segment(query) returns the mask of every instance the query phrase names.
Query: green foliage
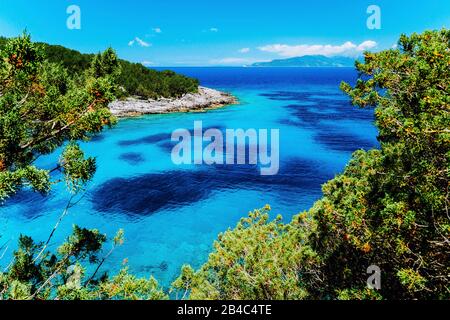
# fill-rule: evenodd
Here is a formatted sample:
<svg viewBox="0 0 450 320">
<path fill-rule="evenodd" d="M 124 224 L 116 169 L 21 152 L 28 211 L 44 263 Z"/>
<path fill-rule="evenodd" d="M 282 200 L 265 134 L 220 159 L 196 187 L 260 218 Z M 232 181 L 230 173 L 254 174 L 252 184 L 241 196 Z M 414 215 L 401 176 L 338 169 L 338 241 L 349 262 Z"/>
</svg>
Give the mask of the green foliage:
<svg viewBox="0 0 450 320">
<path fill-rule="evenodd" d="M 109 47 L 106 51 L 101 54 L 96 55 L 92 60 L 91 65 L 91 71 L 95 78 L 101 78 L 110 75 L 116 77 L 120 74 L 120 66 L 119 61 L 113 49 Z"/>
<path fill-rule="evenodd" d="M 119 274 L 115 276 L 110 280 L 101 282 L 98 289 L 100 298 L 104 300 L 107 299 L 136 300 L 167 300 L 168 297 L 159 286 L 157 281 L 152 276 L 148 279 L 138 278 L 128 273 L 126 268 L 119 272 Z"/>
<path fill-rule="evenodd" d="M 51 186 L 50 171 L 37 168 L 34 163 L 39 156 L 52 153 L 67 141 L 86 140 L 102 130 L 104 126 L 112 126 L 115 122 L 108 108 L 108 103 L 114 99 L 117 88 L 114 80 L 118 75 L 118 63 L 114 53 L 111 49 L 95 58 L 95 64 L 83 75 L 75 79 L 68 76 L 68 71 L 61 66 L 44 61 L 43 53 L 39 46 L 32 43 L 29 35 L 25 35 L 8 41 L 0 52 L 0 202 L 23 187 L 30 187 L 37 191 L 44 193 L 48 192 Z M 90 180 L 95 170 L 95 159 L 84 159 L 84 155 L 76 145 L 70 143 L 61 157 L 61 164 L 54 169 L 61 169 L 71 190 L 77 190 L 85 183 Z M 101 69 L 101 74 L 96 74 L 95 68 Z"/>
<path fill-rule="evenodd" d="M 186 297 L 188 290 L 192 299 L 216 299 L 220 300 L 263 299 L 279 300 L 288 299 L 301 299 L 307 297 L 307 291 L 298 285 L 302 280 L 302 275 L 299 271 L 304 268 L 300 261 L 313 259 L 314 254 L 307 246 L 303 246 L 305 232 L 298 232 L 307 226 L 307 220 L 298 220 L 296 224 L 288 225 L 281 223 L 281 216 L 269 223 L 269 213 L 270 207 L 267 206 L 263 209 L 254 211 L 246 218 L 242 219 L 234 230 L 230 230 L 220 235 L 214 246 L 214 252 L 210 254 L 208 261 L 199 272 L 195 272 L 188 266 L 183 267 L 181 276 L 173 283 L 173 287 L 177 292 L 179 297 Z"/>
<path fill-rule="evenodd" d="M 43 248 L 43 243 L 36 243 L 29 237 L 21 236 L 19 242 L 19 248 L 14 254 L 14 260 L 8 272 L 0 274 L 0 299 L 37 300 L 47 299 L 70 300 L 121 299 L 131 299 L 135 300 L 146 299 L 168 299 L 159 286 L 155 279 L 139 279 L 129 274 L 126 268 L 120 271 L 118 275 L 111 278 L 105 275 L 86 278 L 89 269 L 85 266 L 95 266 L 100 260 L 99 256 L 102 252 L 102 248 L 107 239 L 105 235 L 100 234 L 97 230 L 90 230 L 74 226 L 73 234 L 58 249 L 54 255 L 47 251 L 42 252 Z M 113 240 L 115 242 L 124 235 L 121 230 Z"/>
<path fill-rule="evenodd" d="M 212 298 L 253 299 L 303 297 L 314 299 L 450 299 L 450 223 L 449 219 L 450 155 L 450 31 L 444 29 L 400 37 L 399 48 L 376 53 L 366 53 L 364 63 L 357 63 L 359 78 L 354 88 L 344 82 L 341 87 L 358 107 L 375 107 L 376 124 L 379 130 L 380 150 L 356 151 L 344 172 L 323 186 L 324 197 L 306 213 L 295 217 L 289 225 L 281 225 L 276 221 L 267 223 L 266 218 L 254 220 L 254 215 L 220 237 L 206 264 L 197 273 L 185 266 L 181 276 L 174 284 L 177 289 L 189 292 L 191 298 Z M 377 265 L 382 271 L 381 289 L 377 291 L 367 289 L 367 267 Z M 282 251 L 283 246 L 287 246 L 288 254 Z M 305 224 L 298 224 L 305 219 L 309 221 Z"/>
<path fill-rule="evenodd" d="M 63 175 L 69 190 L 76 195 L 91 180 L 96 170 L 95 158 L 86 158 L 76 140 L 87 140 L 106 126 L 112 126 L 116 121 L 107 107 L 118 91 L 117 79 L 120 75 L 120 63 L 112 48 L 93 57 L 89 63 L 89 67 L 77 76 L 69 76 L 63 65 L 49 62 L 44 59 L 42 47 L 32 43 L 29 34 L 0 44 L 0 102 L 0 200 L 5 200 L 20 189 L 30 187 L 45 194 L 50 190 L 52 183 L 51 172 L 58 170 Z M 14 259 L 4 272 L 0 272 L 0 300 L 7 299 L 159 299 L 167 298 L 154 279 L 139 279 L 127 273 L 126 267 L 117 276 L 110 278 L 106 275 L 97 276 L 99 269 L 116 247 L 123 244 L 123 230 L 119 231 L 112 241 L 112 249 L 101 258 L 107 237 L 96 230 L 90 230 L 74 226 L 73 234 L 52 254 L 46 248 L 59 223 L 73 203 L 69 202 L 46 243 L 35 243 L 31 237 L 20 236 L 18 249 L 14 253 Z M 34 162 L 39 156 L 51 153 L 65 144 L 65 148 L 53 170 L 38 169 Z M 88 270 L 95 268 L 90 277 L 86 277 Z"/>
<path fill-rule="evenodd" d="M 43 193 L 47 193 L 50 189 L 51 185 L 51 181 L 49 172 L 43 169 L 39 169 L 33 166 L 25 166 L 25 167 L 17 169 L 13 171 L 6 171 L 0 172 L 0 201 L 6 199 L 11 195 L 15 193 L 24 187 L 31 186 L 33 190 L 39 192 Z"/>
<path fill-rule="evenodd" d="M 337 299 L 342 300 L 383 300 L 383 298 L 378 292 L 367 287 L 363 287 L 360 289 L 356 288 L 350 289 L 345 289 L 341 291 L 339 289 L 337 292 Z"/>
<path fill-rule="evenodd" d="M 122 72 L 118 80 L 119 85 L 125 90 L 124 95 L 132 95 L 154 99 L 162 97 L 170 98 L 171 97 L 179 97 L 187 93 L 192 93 L 197 92 L 199 83 L 198 80 L 186 77 L 175 73 L 171 71 L 167 71 L 157 72 L 159 71 L 149 69 L 138 63 L 133 64 L 125 61 L 121 61 Z"/>
<path fill-rule="evenodd" d="M 27 35 L 25 35 L 21 38 L 14 38 L 7 42 L 6 43 L 2 51 L 2 65 L 7 68 L 6 72 L 11 76 L 10 81 L 14 75 L 20 74 L 25 78 L 28 76 L 32 76 L 36 74 L 39 63 L 43 61 L 43 54 L 31 44 L 31 38 Z M 22 79 L 20 76 L 18 79 Z"/>
<path fill-rule="evenodd" d="M 85 159 L 83 151 L 80 149 L 79 145 L 72 142 L 72 143 L 67 146 L 62 155 L 60 161 L 60 165 L 66 178 L 66 182 L 70 190 L 75 193 L 81 189 L 87 182 L 91 180 L 96 170 L 96 162 L 94 158 L 89 158 Z"/>
<path fill-rule="evenodd" d="M 146 67 L 139 63 L 133 63 L 123 60 L 118 60 L 112 49 L 107 49 L 102 55 L 85 54 L 59 46 L 42 43 L 36 45 L 41 48 L 41 52 L 49 62 L 61 65 L 75 75 L 81 75 L 90 69 L 94 69 L 93 75 L 103 77 L 104 71 L 111 74 L 110 68 L 121 71 L 117 76 L 117 83 L 121 90 L 116 93 L 121 97 L 132 96 L 139 96 L 143 98 L 152 98 L 154 99 L 162 97 L 168 98 L 179 97 L 187 93 L 193 93 L 197 92 L 199 83 L 197 79 L 193 79 L 170 71 L 164 71 L 160 72 Z M 7 39 L 0 37 L 0 50 L 6 45 Z M 107 68 L 103 71 L 102 68 Z"/>
<path fill-rule="evenodd" d="M 69 237 L 65 243 L 59 247 L 57 254 L 51 254 L 48 252 L 41 254 L 43 247 L 43 243 L 36 243 L 29 237 L 21 236 L 19 240 L 19 248 L 14 254 L 14 259 L 12 264 L 7 273 L 2 274 L 3 281 L 0 284 L 3 299 L 50 299 L 54 294 L 54 288 L 64 284 L 73 272 L 73 268 L 78 262 L 86 260 L 93 263 L 98 260 L 98 255 L 102 246 L 106 239 L 104 235 L 99 234 L 98 230 L 90 230 L 84 229 L 74 226 L 74 231 L 73 235 Z M 16 292 L 16 287 L 21 288 L 19 296 Z M 81 273 L 85 273 L 82 269 Z"/>
<path fill-rule="evenodd" d="M 363 284 L 358 275 L 371 264 L 377 264 L 383 272 L 383 285 L 380 292 L 384 298 L 449 298 L 450 252 L 449 239 L 450 233 L 449 208 L 450 111 L 450 31 L 443 30 L 400 37 L 399 49 L 365 54 L 365 64 L 357 63 L 360 78 L 354 88 L 344 83 L 341 88 L 352 98 L 353 103 L 361 107 L 375 106 L 376 124 L 379 130 L 380 150 L 356 153 L 344 173 L 324 186 L 324 197 L 311 211 L 318 224 L 317 232 L 312 236 L 315 248 L 322 258 L 325 265 L 323 272 L 328 288 L 326 293 L 331 295 L 336 288 L 356 287 Z"/>
</svg>

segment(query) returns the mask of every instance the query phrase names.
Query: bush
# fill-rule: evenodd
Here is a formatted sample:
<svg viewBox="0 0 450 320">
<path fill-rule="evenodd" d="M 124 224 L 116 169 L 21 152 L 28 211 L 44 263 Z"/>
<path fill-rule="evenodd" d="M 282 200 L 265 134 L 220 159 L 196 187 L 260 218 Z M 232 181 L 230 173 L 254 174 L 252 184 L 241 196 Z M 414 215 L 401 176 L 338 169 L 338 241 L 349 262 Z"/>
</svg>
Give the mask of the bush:
<svg viewBox="0 0 450 320">
<path fill-rule="evenodd" d="M 324 196 L 308 212 L 294 218 L 287 226 L 254 215 L 220 237 L 206 264 L 197 273 L 185 268 L 175 286 L 191 293 L 192 298 L 221 298 L 254 299 L 304 297 L 312 299 L 450 299 L 450 223 L 449 219 L 450 195 L 450 31 L 444 29 L 401 37 L 398 49 L 365 54 L 365 62 L 355 64 L 360 75 L 355 88 L 344 82 L 341 87 L 358 107 L 375 107 L 376 124 L 379 130 L 380 150 L 357 151 L 343 173 L 323 186 Z M 381 290 L 367 290 L 367 267 L 377 265 L 382 271 Z M 305 224 L 298 224 L 305 219 L 309 221 Z"/>
</svg>

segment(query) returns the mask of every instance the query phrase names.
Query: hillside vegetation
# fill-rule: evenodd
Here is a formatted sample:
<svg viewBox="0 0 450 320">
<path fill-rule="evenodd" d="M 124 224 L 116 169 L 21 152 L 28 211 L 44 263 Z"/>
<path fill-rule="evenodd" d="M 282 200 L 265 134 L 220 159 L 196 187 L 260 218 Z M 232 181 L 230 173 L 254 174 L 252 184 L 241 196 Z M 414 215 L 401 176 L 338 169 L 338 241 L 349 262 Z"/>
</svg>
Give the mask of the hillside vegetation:
<svg viewBox="0 0 450 320">
<path fill-rule="evenodd" d="M 174 285 L 181 294 L 188 292 L 193 299 L 437 299 L 450 299 L 450 31 L 445 29 L 400 37 L 398 48 L 377 53 L 366 53 L 364 62 L 356 65 L 360 77 L 354 87 L 344 82 L 341 86 L 357 107 L 375 108 L 376 123 L 379 133 L 380 149 L 355 152 L 345 171 L 323 186 L 323 198 L 308 211 L 297 216 L 288 224 L 268 219 L 270 207 L 255 211 L 235 228 L 220 235 L 206 264 L 197 272 L 188 266 L 183 267 L 183 273 Z M 380 290 L 368 289 L 367 281 L 370 275 L 366 270 L 375 265 L 381 272 Z"/>
<path fill-rule="evenodd" d="M 25 34 L 17 38 L 10 39 L 0 50 L 0 205 L 24 188 L 47 195 L 56 183 L 65 183 L 71 198 L 63 209 L 60 221 L 83 195 L 87 183 L 92 179 L 97 167 L 95 158 L 85 156 L 78 142 L 84 140 L 115 124 L 116 120 L 111 114 L 107 105 L 116 98 L 117 80 L 120 74 L 120 63 L 114 51 L 110 49 L 93 57 L 82 76 L 76 77 L 60 64 L 47 61 L 42 46 L 32 43 L 29 35 Z M 120 229 L 114 238 L 109 239 L 111 247 L 108 252 L 101 251 L 108 238 L 97 230 L 74 226 L 72 234 L 53 253 L 48 250 L 59 223 L 57 223 L 44 242 L 36 242 L 30 237 L 20 234 L 18 248 L 14 253 L 12 261 L 1 267 L 0 276 L 0 300 L 19 299 L 53 300 L 104 299 L 163 299 L 167 297 L 161 290 L 154 279 L 138 279 L 128 273 L 126 267 L 113 278 L 99 271 L 105 260 L 123 241 L 123 233 Z M 53 169 L 40 167 L 36 161 L 40 156 L 53 153 L 57 148 L 63 148 L 61 155 L 53 164 Z"/>
<path fill-rule="evenodd" d="M 152 98 L 154 99 L 162 97 L 168 98 L 175 97 L 179 97 L 184 94 L 197 92 L 199 83 L 197 79 L 190 78 L 171 71 L 157 71 L 148 68 L 139 63 L 133 63 L 120 59 L 119 62 L 121 72 L 117 79 L 117 84 L 123 89 L 118 92 L 119 97 L 132 96 L 139 96 L 143 98 Z M 69 75 L 79 75 L 88 70 L 95 55 L 96 54 L 85 54 L 57 45 L 51 45 L 44 43 L 36 43 L 36 45 L 42 48 L 43 55 L 48 62 L 60 64 L 69 71 Z M 4 47 L 8 39 L 0 37 L 0 50 Z"/>
<path fill-rule="evenodd" d="M 235 228 L 220 235 L 206 263 L 198 271 L 185 265 L 179 278 L 173 283 L 171 293 L 179 298 L 212 299 L 450 299 L 450 30 L 443 29 L 400 37 L 398 48 L 375 53 L 366 53 L 364 62 L 356 64 L 359 77 L 354 87 L 344 82 L 341 86 L 356 107 L 374 108 L 381 148 L 368 151 L 356 151 L 344 171 L 323 186 L 323 196 L 310 210 L 295 216 L 290 223 L 284 223 L 280 217 L 270 222 L 270 206 L 254 211 Z M 112 48 L 94 56 L 87 70 L 76 80 L 59 64 L 50 63 L 43 58 L 42 46 L 36 46 L 26 34 L 9 42 L 0 51 L 0 179 L 0 201 L 6 201 L 24 188 L 47 194 L 56 183 L 65 182 L 71 196 L 66 208 L 62 208 L 61 220 L 76 203 L 96 171 L 96 159 L 86 157 L 77 141 L 84 140 L 116 123 L 107 106 L 115 97 L 121 65 Z M 112 277 L 99 271 L 108 257 L 124 240 L 121 229 L 110 241 L 111 251 L 102 250 L 108 238 L 97 230 L 74 226 L 73 234 L 54 251 L 48 250 L 59 221 L 45 242 L 38 243 L 28 236 L 20 236 L 12 262 L 0 270 L 0 299 L 72 299 L 167 299 L 168 295 L 153 278 L 139 279 L 128 273 L 126 266 L 118 275 Z M 39 167 L 36 159 L 63 146 L 64 150 L 52 169 Z M 367 269 L 375 265 L 381 270 L 381 283 L 378 291 L 367 287 Z M 210 208 L 226 215 L 226 208 Z"/>
</svg>

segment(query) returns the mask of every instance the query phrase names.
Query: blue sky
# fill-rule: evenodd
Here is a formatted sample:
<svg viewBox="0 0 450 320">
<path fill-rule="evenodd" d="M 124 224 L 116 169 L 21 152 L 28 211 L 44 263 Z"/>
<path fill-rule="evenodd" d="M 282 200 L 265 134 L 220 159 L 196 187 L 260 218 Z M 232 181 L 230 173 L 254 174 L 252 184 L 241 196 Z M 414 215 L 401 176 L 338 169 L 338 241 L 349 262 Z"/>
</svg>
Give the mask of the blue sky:
<svg viewBox="0 0 450 320">
<path fill-rule="evenodd" d="M 403 0 L 307 0 L 238 0 L 190 0 L 105 1 L 101 0 L 49 0 L 41 1 L 19 0 L 0 0 L 0 36 L 15 36 L 26 28 L 31 33 L 34 40 L 63 45 L 84 52 L 96 52 L 111 46 L 116 49 L 121 58 L 156 66 L 182 66 L 239 65 L 312 53 L 332 55 L 355 55 L 366 48 L 377 50 L 392 47 L 401 33 L 410 33 L 450 26 L 450 0 L 407 1 Z M 71 30 L 66 27 L 67 14 L 66 10 L 69 5 L 78 5 L 81 11 L 81 30 Z M 369 5 L 378 5 L 381 10 L 381 30 L 369 30 L 365 24 L 369 16 L 366 12 Z"/>
</svg>

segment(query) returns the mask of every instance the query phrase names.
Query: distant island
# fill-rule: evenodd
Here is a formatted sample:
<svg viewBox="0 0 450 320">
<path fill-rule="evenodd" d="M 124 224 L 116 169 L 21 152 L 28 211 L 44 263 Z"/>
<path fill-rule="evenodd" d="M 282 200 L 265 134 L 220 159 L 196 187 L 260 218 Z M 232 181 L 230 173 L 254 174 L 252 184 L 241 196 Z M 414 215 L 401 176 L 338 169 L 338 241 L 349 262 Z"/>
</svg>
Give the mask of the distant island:
<svg viewBox="0 0 450 320">
<path fill-rule="evenodd" d="M 269 62 L 261 62 L 255 63 L 250 66 L 254 67 L 354 67 L 356 59 L 347 57 L 340 56 L 332 57 L 328 57 L 321 55 L 306 55 L 308 56 L 294 57 L 295 58 L 281 59 L 273 60 Z"/>
</svg>

